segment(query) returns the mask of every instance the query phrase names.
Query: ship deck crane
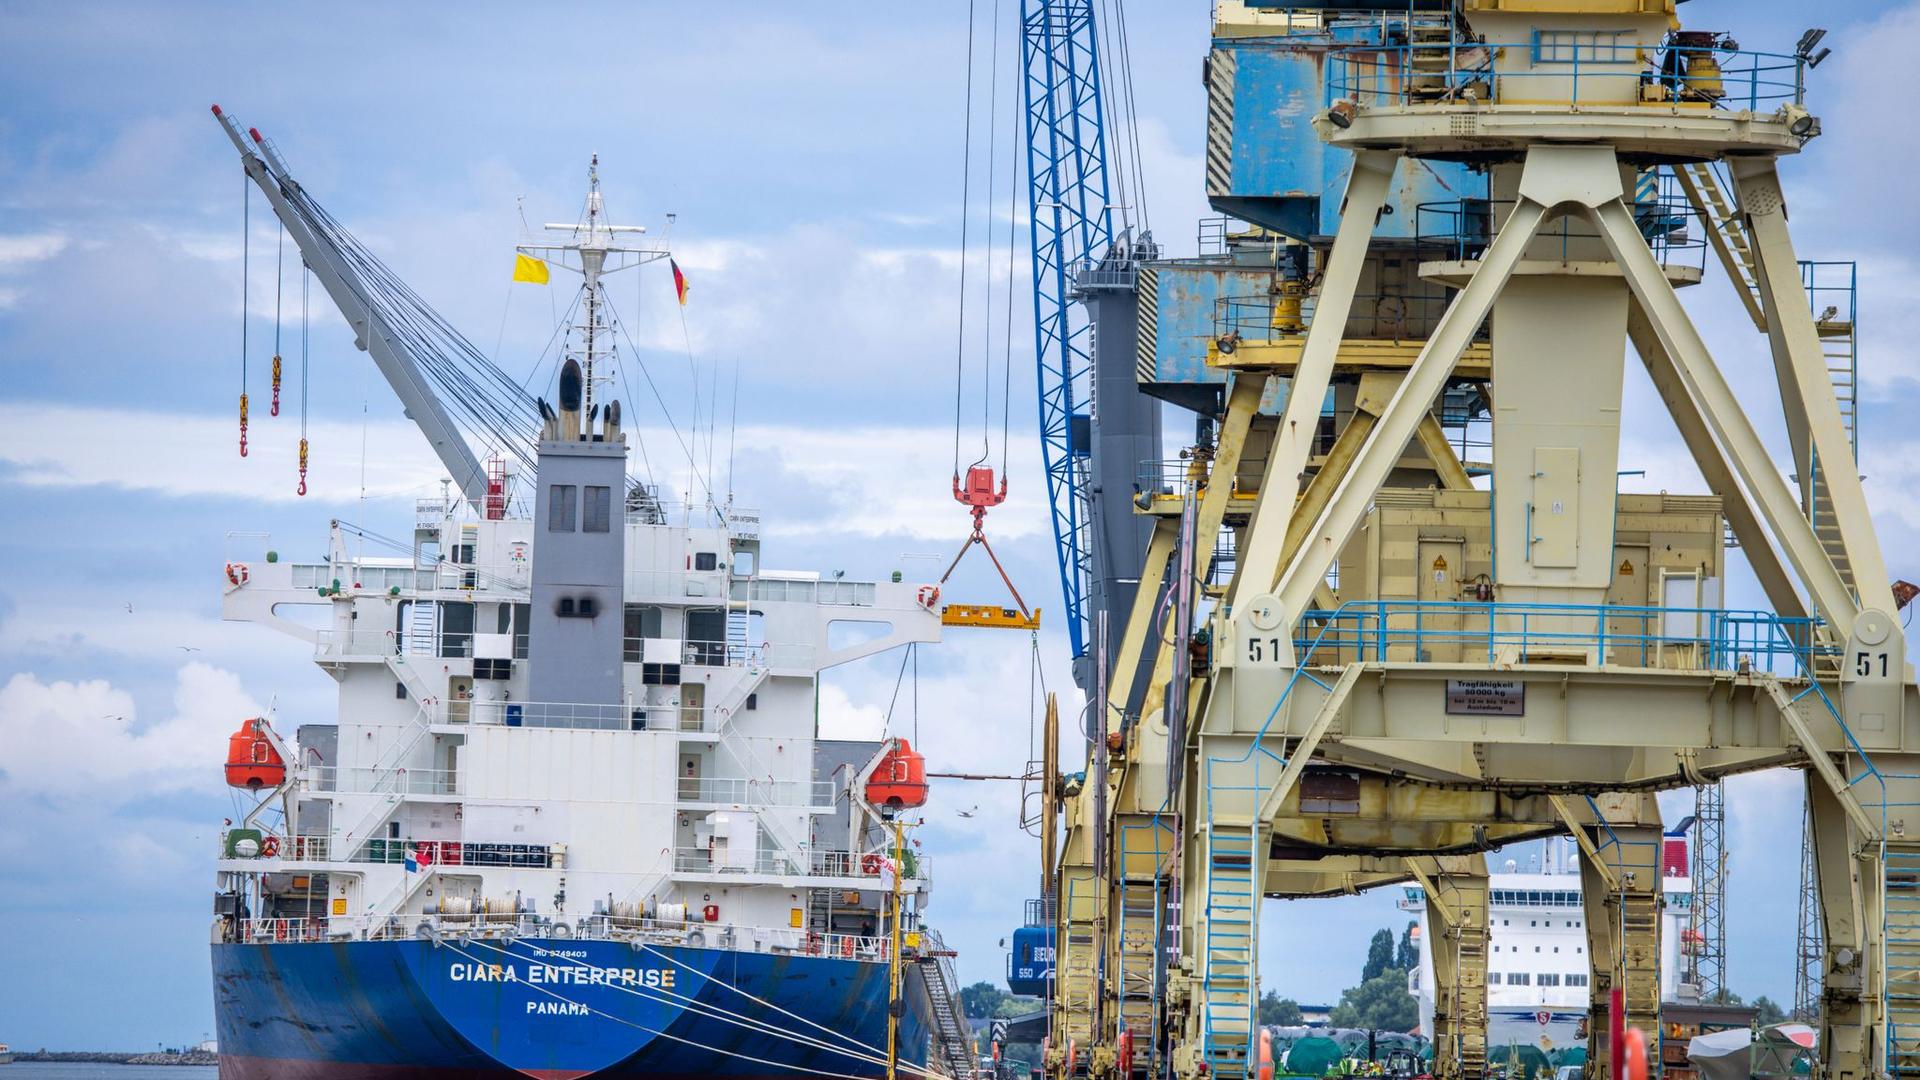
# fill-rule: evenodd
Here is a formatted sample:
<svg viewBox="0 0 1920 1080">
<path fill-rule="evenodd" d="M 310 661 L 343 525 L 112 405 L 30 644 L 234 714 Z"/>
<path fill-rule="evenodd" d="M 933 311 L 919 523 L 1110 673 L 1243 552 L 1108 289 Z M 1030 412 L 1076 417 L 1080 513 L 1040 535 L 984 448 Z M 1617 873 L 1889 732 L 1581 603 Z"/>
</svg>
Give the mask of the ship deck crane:
<svg viewBox="0 0 1920 1080">
<path fill-rule="evenodd" d="M 462 494 L 478 510 L 484 509 L 489 483 L 488 471 L 470 438 L 480 443 L 490 456 L 511 457 L 530 475 L 534 461 L 531 425 L 525 419 L 534 415 L 533 398 L 461 335 L 305 192 L 271 141 L 215 105 L 211 111 L 239 153 L 247 178 L 262 192 L 306 264 L 354 330 L 356 345 L 367 352 Z"/>
</svg>

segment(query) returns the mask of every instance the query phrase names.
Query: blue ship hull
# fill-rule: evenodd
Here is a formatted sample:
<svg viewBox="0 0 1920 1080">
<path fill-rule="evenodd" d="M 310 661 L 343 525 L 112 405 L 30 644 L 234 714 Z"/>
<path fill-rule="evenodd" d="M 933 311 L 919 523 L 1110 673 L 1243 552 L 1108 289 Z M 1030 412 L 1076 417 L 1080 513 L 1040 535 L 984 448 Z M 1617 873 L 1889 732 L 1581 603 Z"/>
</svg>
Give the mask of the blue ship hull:
<svg viewBox="0 0 1920 1080">
<path fill-rule="evenodd" d="M 887 965 L 834 958 L 548 938 L 213 945 L 212 953 L 221 1080 L 388 1080 L 400 1076 L 483 1078 L 525 1076 L 548 1080 L 588 1077 L 766 1077 L 804 1075 L 883 1076 L 889 994 Z M 899 1059 L 924 1067 L 928 1042 L 926 994 L 920 974 L 908 965 Z"/>
</svg>

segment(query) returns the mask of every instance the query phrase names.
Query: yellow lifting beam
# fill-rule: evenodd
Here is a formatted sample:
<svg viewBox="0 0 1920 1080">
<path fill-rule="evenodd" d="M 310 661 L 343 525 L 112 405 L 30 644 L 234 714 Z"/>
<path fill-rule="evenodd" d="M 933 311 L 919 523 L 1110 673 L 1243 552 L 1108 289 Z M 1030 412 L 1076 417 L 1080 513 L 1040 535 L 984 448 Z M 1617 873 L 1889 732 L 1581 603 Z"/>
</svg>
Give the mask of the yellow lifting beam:
<svg viewBox="0 0 1920 1080">
<path fill-rule="evenodd" d="M 1018 609 L 991 605 L 951 603 L 941 607 L 940 616 L 942 626 L 1034 630 L 1039 628 L 1041 610 L 1035 607 L 1029 614 Z"/>
</svg>

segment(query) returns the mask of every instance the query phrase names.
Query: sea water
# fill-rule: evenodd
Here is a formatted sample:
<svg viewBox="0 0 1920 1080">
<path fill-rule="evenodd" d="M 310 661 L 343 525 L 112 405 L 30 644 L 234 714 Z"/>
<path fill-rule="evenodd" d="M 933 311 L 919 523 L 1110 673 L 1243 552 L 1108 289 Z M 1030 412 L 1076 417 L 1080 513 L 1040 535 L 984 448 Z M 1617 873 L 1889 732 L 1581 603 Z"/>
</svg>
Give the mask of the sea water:
<svg viewBox="0 0 1920 1080">
<path fill-rule="evenodd" d="M 183 1066 L 133 1065 L 70 1062 L 39 1062 L 17 1061 L 10 1065 L 0 1066 L 0 1080 L 214 1080 L 218 1069 L 213 1066 Z"/>
</svg>

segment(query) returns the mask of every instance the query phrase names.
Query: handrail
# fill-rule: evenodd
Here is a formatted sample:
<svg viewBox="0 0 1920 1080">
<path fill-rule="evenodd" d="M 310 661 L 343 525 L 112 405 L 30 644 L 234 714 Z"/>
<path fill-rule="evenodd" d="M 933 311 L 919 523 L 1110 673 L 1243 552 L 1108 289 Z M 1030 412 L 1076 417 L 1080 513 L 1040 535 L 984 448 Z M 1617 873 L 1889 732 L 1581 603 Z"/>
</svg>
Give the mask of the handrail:
<svg viewBox="0 0 1920 1080">
<path fill-rule="evenodd" d="M 1705 46 L 1667 44 L 1650 48 L 1622 42 L 1595 41 L 1557 44 L 1540 39 L 1521 43 L 1450 42 L 1341 48 L 1330 52 L 1326 84 L 1330 96 L 1377 107 L 1465 104 L 1553 104 L 1675 108 L 1684 106 L 1755 111 L 1804 102 L 1807 57 Z M 1516 49 L 1532 57 L 1529 70 L 1501 70 L 1495 62 Z"/>
<path fill-rule="evenodd" d="M 1507 648 L 1516 648 L 1521 655 L 1592 649 L 1614 664 L 1675 670 L 1778 671 L 1788 662 L 1793 673 L 1811 672 L 1814 659 L 1839 655 L 1839 647 L 1819 640 L 1820 619 L 1785 618 L 1763 610 L 1616 605 L 1455 601 L 1349 600 L 1332 609 L 1312 609 L 1302 614 L 1301 624 L 1319 624 L 1320 630 L 1311 636 L 1296 631 L 1295 642 L 1303 666 L 1423 658 L 1439 646 L 1457 646 L 1461 662 L 1503 663 Z M 1411 656 L 1390 655 L 1404 648 Z"/>
<path fill-rule="evenodd" d="M 891 939 L 885 936 L 826 933 L 787 927 L 764 927 L 634 918 L 600 914 L 558 919 L 523 912 L 485 913 L 458 915 L 431 913 L 366 914 L 351 916 L 266 917 L 237 920 L 226 940 L 241 943 L 320 943 L 347 940 L 401 940 L 435 936 L 478 938 L 612 941 L 829 957 L 868 963 L 884 963 L 891 959 Z"/>
</svg>

